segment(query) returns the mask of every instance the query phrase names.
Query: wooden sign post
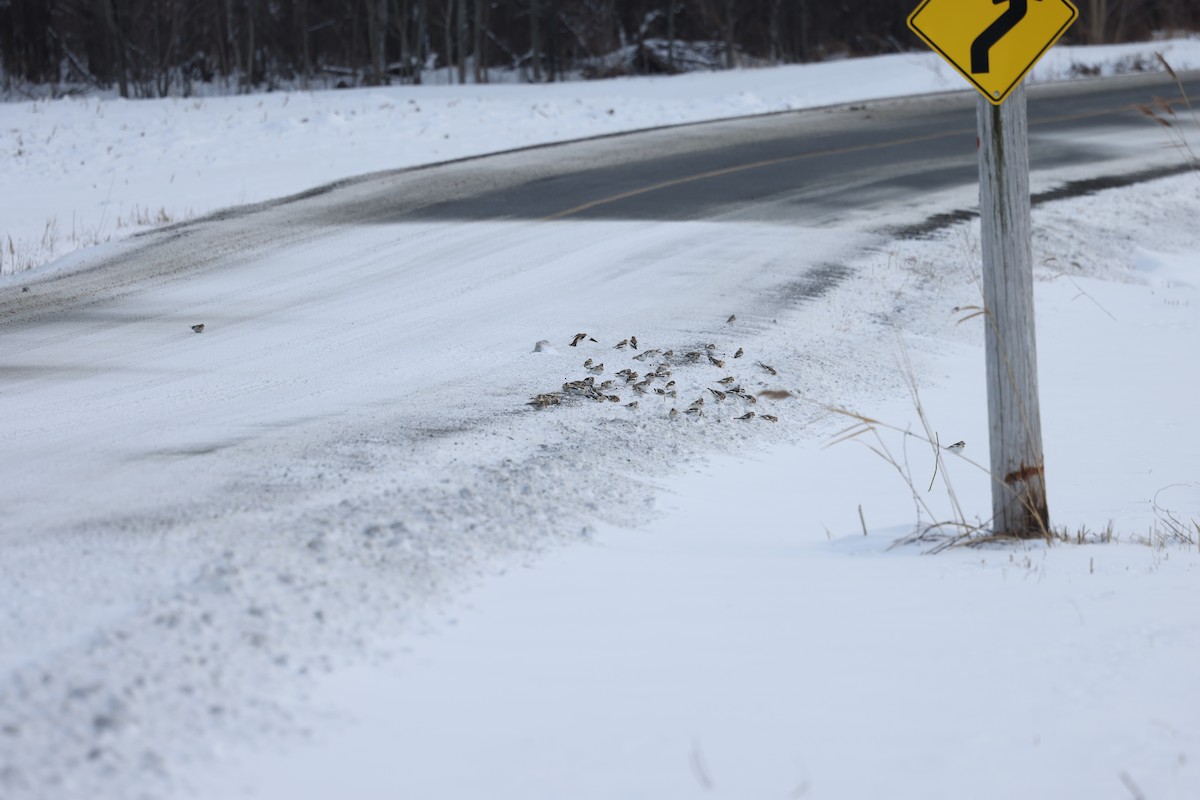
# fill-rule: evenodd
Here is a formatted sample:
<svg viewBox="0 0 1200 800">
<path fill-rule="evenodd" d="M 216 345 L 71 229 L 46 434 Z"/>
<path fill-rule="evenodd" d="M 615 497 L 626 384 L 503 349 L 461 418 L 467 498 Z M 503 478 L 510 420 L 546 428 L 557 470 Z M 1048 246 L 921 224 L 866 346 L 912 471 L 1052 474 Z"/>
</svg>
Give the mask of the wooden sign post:
<svg viewBox="0 0 1200 800">
<path fill-rule="evenodd" d="M 1021 537 L 1044 536 L 1049 528 L 1038 393 L 1033 293 L 1027 119 L 1024 85 L 1018 86 L 1002 105 L 994 105 L 981 96 L 977 101 L 979 156 L 982 273 L 985 331 L 985 357 L 989 419 L 990 470 L 993 480 L 993 532 Z"/>
<path fill-rule="evenodd" d="M 1049 526 L 1038 394 L 1033 296 L 1027 116 L 1024 77 L 1076 19 L 1079 13 L 1070 0 L 928 0 L 924 0 L 908 18 L 908 27 L 981 93 L 977 100 L 983 292 L 991 475 L 993 479 L 991 529 L 996 534 L 1027 538 L 1047 535 Z"/>
</svg>

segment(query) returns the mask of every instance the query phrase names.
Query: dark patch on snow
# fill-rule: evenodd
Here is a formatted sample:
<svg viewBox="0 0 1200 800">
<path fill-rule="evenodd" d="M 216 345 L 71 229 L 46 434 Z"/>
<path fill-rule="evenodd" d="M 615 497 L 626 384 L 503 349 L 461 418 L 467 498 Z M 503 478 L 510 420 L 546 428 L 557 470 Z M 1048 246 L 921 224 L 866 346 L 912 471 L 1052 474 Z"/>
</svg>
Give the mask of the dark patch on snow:
<svg viewBox="0 0 1200 800">
<path fill-rule="evenodd" d="M 176 448 L 153 451 L 150 455 L 154 457 L 181 458 L 210 455 L 238 444 L 240 440 L 227 440 L 188 447 Z"/>
<path fill-rule="evenodd" d="M 835 288 L 853 273 L 846 265 L 829 263 L 817 265 L 796 280 L 788 282 L 779 287 L 779 295 L 786 305 L 795 305 L 821 298 Z"/>
<path fill-rule="evenodd" d="M 1197 165 L 1184 162 L 1166 167 L 1158 167 L 1130 173 L 1070 181 L 1052 189 L 1031 195 L 1031 204 L 1035 206 L 1054 201 L 1091 195 L 1109 189 L 1120 188 L 1181 174 L 1197 169 Z M 978 209 L 959 209 L 933 215 L 916 224 L 888 229 L 887 234 L 902 240 L 927 239 L 936 233 L 959 223 L 975 219 L 980 215 Z"/>
<path fill-rule="evenodd" d="M 919 223 L 889 230 L 888 233 L 896 238 L 903 240 L 928 239 L 932 234 L 962 222 L 971 220 L 979 216 L 978 209 L 960 209 L 953 211 L 936 214 Z"/>
<path fill-rule="evenodd" d="M 1032 195 L 1032 205 L 1038 205 L 1046 202 L 1090 195 L 1108 189 L 1119 188 L 1181 174 L 1197 169 L 1197 165 L 1185 162 L 1166 167 L 1153 168 L 1123 175 L 1108 176 L 1072 181 L 1055 188 Z"/>
</svg>

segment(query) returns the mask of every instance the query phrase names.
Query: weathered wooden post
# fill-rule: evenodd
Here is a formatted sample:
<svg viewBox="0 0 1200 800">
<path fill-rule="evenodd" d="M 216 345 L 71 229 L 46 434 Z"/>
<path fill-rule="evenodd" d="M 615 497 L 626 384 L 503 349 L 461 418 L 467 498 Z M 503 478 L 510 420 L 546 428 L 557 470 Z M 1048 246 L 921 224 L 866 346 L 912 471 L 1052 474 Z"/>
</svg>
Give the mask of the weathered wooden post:
<svg viewBox="0 0 1200 800">
<path fill-rule="evenodd" d="M 1033 295 L 1027 115 L 1023 80 L 1039 58 L 1063 35 L 1079 14 L 1069 0 L 924 0 L 908 18 L 908 27 L 945 59 L 982 94 L 977 100 L 983 293 L 991 474 L 993 478 L 993 532 L 1025 538 L 1046 535 L 1049 525 L 1038 395 Z"/>
<path fill-rule="evenodd" d="M 993 531 L 1023 537 L 1044 535 L 1049 526 L 1038 394 L 1034 313 L 1026 98 L 1023 86 L 1018 86 L 1002 105 L 994 105 L 982 97 L 977 98 L 983 299 L 985 310 L 985 356 L 989 418 L 990 470 L 993 477 Z"/>
</svg>

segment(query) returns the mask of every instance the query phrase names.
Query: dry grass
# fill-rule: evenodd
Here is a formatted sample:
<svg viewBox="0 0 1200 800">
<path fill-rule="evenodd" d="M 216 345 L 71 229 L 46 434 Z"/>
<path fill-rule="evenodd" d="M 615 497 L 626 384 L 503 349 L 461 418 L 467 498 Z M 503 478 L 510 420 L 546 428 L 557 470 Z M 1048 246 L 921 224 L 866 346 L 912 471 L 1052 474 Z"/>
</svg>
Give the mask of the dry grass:
<svg viewBox="0 0 1200 800">
<path fill-rule="evenodd" d="M 1179 483 L 1163 487 L 1156 492 L 1152 500 L 1152 505 L 1155 515 L 1155 524 L 1143 543 L 1159 547 L 1170 545 L 1194 546 L 1200 549 L 1200 520 L 1183 520 L 1178 512 L 1166 507 L 1160 500 L 1160 496 L 1171 489 L 1200 487 L 1200 483 L 1183 484 Z"/>
<path fill-rule="evenodd" d="M 918 544 L 932 545 L 925 554 L 935 554 L 954 548 L 1022 545 L 1039 540 L 1049 544 L 1072 544 L 1077 545 L 1110 544 L 1121 540 L 1111 521 L 1097 531 L 1084 526 L 1073 530 L 1061 527 L 1044 529 L 1038 537 L 1023 537 L 996 533 L 989 528 L 992 521 L 970 522 L 963 511 L 945 465 L 946 453 L 995 479 L 985 467 L 945 447 L 925 414 L 910 369 L 906 379 L 924 432 L 918 433 L 841 407 L 825 406 L 828 411 L 851 420 L 852 424 L 832 436 L 825 447 L 852 441 L 859 442 L 893 468 L 908 488 L 916 507 L 917 523 L 913 533 L 894 542 L 891 547 Z M 1154 527 L 1143 536 L 1131 536 L 1130 541 L 1161 549 L 1171 546 L 1200 549 L 1200 520 L 1188 520 L 1159 501 L 1160 496 L 1170 489 L 1200 487 L 1200 483 L 1190 484 L 1172 484 L 1159 490 L 1152 500 L 1155 517 Z M 910 437 L 929 447 L 933 456 L 933 476 L 925 492 L 919 491 L 917 479 L 909 465 L 907 448 L 898 456 L 888 444 L 885 432 L 902 434 L 906 443 Z M 952 518 L 939 520 L 924 495 L 932 489 L 939 476 L 952 510 Z"/>
<path fill-rule="evenodd" d="M 917 529 L 913 534 L 900 540 L 892 546 L 922 542 L 935 544 L 929 552 L 936 552 L 978 538 L 986 529 L 986 524 L 971 523 L 964 513 L 943 459 L 947 452 L 987 474 L 986 468 L 943 446 L 923 407 L 913 370 L 906 353 L 903 349 L 905 382 L 922 428 L 921 432 L 897 426 L 842 407 L 826 406 L 826 410 L 851 421 L 850 425 L 835 434 L 825 446 L 830 446 L 849 441 L 857 441 L 890 465 L 909 489 L 917 514 Z M 933 460 L 933 468 L 928 490 L 923 492 L 918 489 L 918 481 L 909 463 L 907 443 L 911 437 L 930 449 Z M 925 497 L 940 477 L 952 510 L 952 519 L 939 521 Z M 904 445 L 899 457 L 890 447 L 884 435 L 885 431 L 902 434 Z"/>
<path fill-rule="evenodd" d="M 72 251 L 108 242 L 113 238 L 103 218 L 95 225 L 83 225 L 73 218 L 70 232 L 64 232 L 57 218 L 52 216 L 45 223 L 40 236 L 30 239 L 14 239 L 11 234 L 0 235 L 0 275 L 16 274 L 34 269 Z M 177 215 L 161 206 L 156 210 L 134 204 L 128 212 L 117 216 L 115 223 L 115 229 L 158 227 L 179 221 Z M 190 210 L 184 215 L 184 219 L 191 219 L 193 215 Z"/>
<path fill-rule="evenodd" d="M 1200 171 L 1200 161 L 1197 157 L 1185 132 L 1180 126 L 1181 117 L 1177 110 L 1177 104 L 1182 103 L 1183 108 L 1193 124 L 1200 128 L 1200 122 L 1179 76 L 1162 54 L 1157 52 L 1156 59 L 1175 82 L 1180 94 L 1180 100 L 1169 100 L 1156 96 L 1150 104 L 1140 104 L 1136 107 L 1142 114 L 1160 126 L 1167 132 L 1172 144 L 1181 154 L 1189 165 L 1195 170 Z"/>
<path fill-rule="evenodd" d="M 116 222 L 116 227 L 120 229 L 128 227 L 149 227 L 169 224 L 176 221 L 176 217 L 162 206 L 156 211 L 134 204 L 126 215 L 119 215 Z"/>
<path fill-rule="evenodd" d="M 1121 540 L 1111 521 L 1104 527 L 1096 530 L 1083 526 L 1073 530 L 1061 527 L 1045 529 L 1038 537 L 1022 537 L 995 533 L 990 528 L 991 521 L 970 522 L 963 511 L 944 463 L 946 453 L 994 478 L 985 467 L 943 446 L 923 410 L 910 373 L 909 384 L 924 432 L 919 433 L 841 407 L 825 406 L 830 412 L 851 420 L 852 424 L 837 433 L 826 443 L 826 447 L 850 441 L 857 441 L 891 466 L 908 488 L 916 507 L 917 523 L 913 533 L 894 542 L 891 547 L 919 544 L 931 546 L 924 553 L 933 554 L 956 548 L 1024 545 L 1032 541 L 1043 541 L 1048 544 L 1092 545 L 1113 543 Z M 1200 520 L 1186 520 L 1179 513 L 1164 506 L 1158 498 L 1162 493 L 1173 488 L 1200 486 L 1200 484 L 1173 484 L 1158 491 L 1153 500 L 1156 524 L 1145 536 L 1130 536 L 1130 541 L 1162 549 L 1168 546 L 1200 547 Z M 886 432 L 901 434 L 906 439 L 913 438 L 930 448 L 934 461 L 932 478 L 925 492 L 919 490 L 917 478 L 910 467 L 907 451 L 897 455 L 884 436 Z M 939 520 L 924 495 L 932 489 L 939 476 L 952 509 L 952 518 Z"/>
<path fill-rule="evenodd" d="M 964 512 L 945 464 L 947 454 L 996 480 L 988 468 L 942 445 L 938 434 L 922 404 L 913 369 L 906 353 L 901 347 L 906 385 L 923 430 L 916 432 L 843 407 L 823 406 L 827 411 L 851 421 L 850 425 L 834 434 L 824 446 L 831 446 L 852 441 L 860 443 L 894 469 L 909 490 L 916 510 L 917 522 L 913 533 L 894 542 L 891 547 L 918 544 L 932 545 L 925 553 L 934 554 L 955 548 L 1022 545 L 1032 541 L 1043 541 L 1048 544 L 1110 544 L 1120 540 L 1112 522 L 1095 531 L 1085 526 L 1073 529 L 1044 527 L 1036 537 L 1023 537 L 996 533 L 991 528 L 992 520 L 971 522 Z M 1131 536 L 1130 541 L 1161 549 L 1169 546 L 1200 547 L 1200 520 L 1187 520 L 1178 512 L 1167 507 L 1159 498 L 1170 489 L 1200 487 L 1200 483 L 1167 485 L 1158 491 L 1152 501 L 1156 525 L 1144 536 Z M 910 465 L 906 442 L 911 438 L 929 448 L 933 459 L 932 475 L 924 492 L 917 488 L 925 482 L 917 478 Z M 926 496 L 940 479 L 951 509 L 950 519 L 938 519 Z M 888 443 L 887 433 L 901 434 L 904 444 L 899 454 Z M 973 316 L 987 312 L 965 308 L 959 310 Z M 860 504 L 859 513 L 865 536 L 867 532 Z"/>
</svg>

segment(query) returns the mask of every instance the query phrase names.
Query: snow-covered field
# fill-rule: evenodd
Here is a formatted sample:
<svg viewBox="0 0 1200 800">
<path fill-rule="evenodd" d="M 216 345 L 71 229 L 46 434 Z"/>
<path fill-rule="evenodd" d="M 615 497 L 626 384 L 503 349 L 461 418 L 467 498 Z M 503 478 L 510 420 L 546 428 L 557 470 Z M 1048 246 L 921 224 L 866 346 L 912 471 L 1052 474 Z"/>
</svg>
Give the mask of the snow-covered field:
<svg viewBox="0 0 1200 800">
<path fill-rule="evenodd" d="M 0 339 L 0 575 L 0 796 L 7 798 L 393 798 L 968 797 L 1193 798 L 1200 795 L 1200 590 L 1200 427 L 1193 401 L 1200 386 L 1200 177 L 1195 173 L 1035 209 L 1039 356 L 1049 498 L 1054 525 L 1088 543 L 952 549 L 935 556 L 893 542 L 931 520 L 893 467 L 854 441 L 824 447 L 844 425 L 826 403 L 919 431 L 908 379 L 943 443 L 964 438 L 968 448 L 943 465 L 969 522 L 988 514 L 987 424 L 980 328 L 954 309 L 977 304 L 977 226 L 963 223 L 929 240 L 890 243 L 853 231 L 726 223 L 431 223 L 342 232 L 271 253 L 248 253 L 244 280 L 202 274 L 166 282 L 93 319 L 62 319 Z M 6 281 L 10 293 L 80 259 L 43 263 L 148 211 L 172 218 L 279 196 L 356 174 L 619 130 L 960 86 L 931 56 L 899 56 L 774 70 L 544 87 L 438 87 L 137 103 L 90 99 L 0 106 L 0 133 L 20 154 L 3 162 L 5 267 L 39 265 Z M 579 376 L 584 357 L 644 370 L 617 342 L 636 332 L 645 348 L 714 349 L 726 366 L 676 364 L 680 411 L 724 373 L 764 396 L 750 421 L 709 393 L 705 417 L 670 419 L 665 398 L 507 414 L 535 393 Z M 1043 80 L 1161 48 L 1178 68 L 1200 66 L 1196 41 L 1135 48 L 1055 49 L 1039 69 Z M 955 514 L 926 444 L 883 434 L 935 520 Z M 808 266 L 841 263 L 840 283 L 813 299 L 795 280 Z M 450 361 L 467 377 L 414 400 L 414 386 Z M 402 232 L 410 261 L 438 263 L 432 279 L 386 249 Z M 776 282 L 793 287 L 773 304 L 738 305 Z M 38 390 L 39 369 L 71 376 L 57 395 Z M 239 465 L 240 473 L 189 472 L 192 464 Z M 212 325 L 201 337 L 184 330 L 197 312 Z M 504 279 L 476 280 L 501 259 Z M 577 328 L 600 340 L 566 346 Z M 59 234 L 36 242 L 51 218 Z M 319 347 L 295 349 L 305 331 Z"/>
</svg>

